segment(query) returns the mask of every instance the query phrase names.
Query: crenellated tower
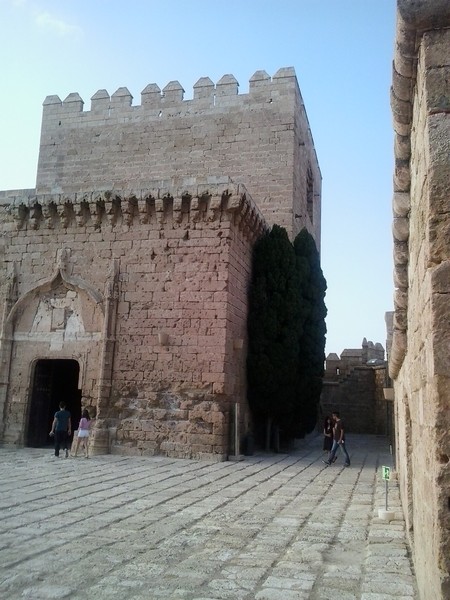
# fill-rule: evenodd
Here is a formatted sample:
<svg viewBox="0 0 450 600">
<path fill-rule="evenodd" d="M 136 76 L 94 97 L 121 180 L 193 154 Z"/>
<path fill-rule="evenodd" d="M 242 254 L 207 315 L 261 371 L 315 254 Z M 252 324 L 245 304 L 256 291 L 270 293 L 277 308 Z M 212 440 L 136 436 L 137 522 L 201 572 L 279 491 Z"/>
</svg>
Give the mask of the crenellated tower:
<svg viewBox="0 0 450 600">
<path fill-rule="evenodd" d="M 36 194 L 65 194 L 112 191 L 118 189 L 140 194 L 156 181 L 170 181 L 172 186 L 195 176 L 196 181 L 219 182 L 224 179 L 246 186 L 269 224 L 277 223 L 285 227 L 292 238 L 305 226 L 312 233 L 320 250 L 321 194 L 321 177 L 306 113 L 294 69 L 282 68 L 272 78 L 264 71 L 258 71 L 250 78 L 248 94 L 238 94 L 239 85 L 234 75 L 224 75 L 215 85 L 209 77 L 201 77 L 193 87 L 193 98 L 185 101 L 183 88 L 178 81 L 171 81 L 162 89 L 155 83 L 147 85 L 141 94 L 141 105 L 133 105 L 133 98 L 127 87 L 121 87 L 111 95 L 103 89 L 92 95 L 90 110 L 84 111 L 84 102 L 78 93 L 70 93 L 63 102 L 55 95 L 46 97 L 44 104 L 36 189 Z"/>
<path fill-rule="evenodd" d="M 63 102 L 58 96 L 48 96 L 44 102 L 36 189 L 0 191 L 0 444 L 45 447 L 56 406 L 63 394 L 75 424 L 85 407 L 95 419 L 90 445 L 92 454 L 155 455 L 220 460 L 239 455 L 240 439 L 252 428 L 252 416 L 247 403 L 246 359 L 248 298 L 254 243 L 274 222 L 285 227 L 292 239 L 305 225 L 320 245 L 320 202 L 321 178 L 306 114 L 294 70 L 288 67 L 271 76 L 258 70 L 250 80 L 248 93 L 239 95 L 236 77 L 226 74 L 215 85 L 209 77 L 201 77 L 194 86 L 192 100 L 184 100 L 184 90 L 178 81 L 170 81 L 162 91 L 156 83 L 145 86 L 138 106 L 125 86 L 110 95 L 104 88 L 93 94 L 88 112 L 79 93 L 70 93 Z"/>
</svg>

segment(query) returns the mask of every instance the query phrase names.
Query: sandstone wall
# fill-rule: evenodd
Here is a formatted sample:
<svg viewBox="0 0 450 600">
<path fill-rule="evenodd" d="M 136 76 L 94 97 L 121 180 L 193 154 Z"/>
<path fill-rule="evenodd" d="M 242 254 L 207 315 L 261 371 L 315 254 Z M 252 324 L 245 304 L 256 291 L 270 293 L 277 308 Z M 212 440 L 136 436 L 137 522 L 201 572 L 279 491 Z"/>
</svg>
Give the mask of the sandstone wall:
<svg viewBox="0 0 450 600">
<path fill-rule="evenodd" d="M 37 193 L 54 194 L 78 192 L 82 190 L 110 190 L 116 188 L 129 191 L 149 189 L 150 182 L 172 180 L 177 185 L 184 179 L 201 174 L 205 177 L 228 176 L 235 182 L 243 182 L 269 223 L 284 226 L 292 238 L 305 226 L 313 235 L 320 250 L 321 190 L 321 177 L 306 114 L 294 70 L 281 68 L 271 79 L 264 71 L 257 71 L 249 81 L 249 94 L 238 94 L 238 83 L 232 75 L 225 75 L 216 85 L 207 77 L 201 78 L 194 86 L 193 100 L 184 100 L 184 91 L 178 81 L 172 81 L 162 90 L 154 83 L 143 89 L 140 105 L 133 106 L 131 93 L 125 88 L 119 88 L 111 97 L 106 90 L 100 90 L 91 98 L 91 111 L 83 111 L 83 101 L 77 93 L 70 94 L 62 103 L 58 96 L 48 96 L 44 103 L 37 181 Z"/>
<path fill-rule="evenodd" d="M 320 403 L 323 416 L 330 414 L 335 410 L 339 411 L 344 422 L 348 433 L 377 433 L 376 424 L 376 394 L 374 368 L 362 366 L 354 368 L 343 376 L 338 377 L 337 381 L 324 380 Z"/>
<path fill-rule="evenodd" d="M 387 401 L 384 396 L 384 388 L 388 387 L 387 382 L 387 367 L 374 367 L 374 390 L 375 412 L 375 433 L 379 435 L 387 435 L 391 439 L 391 427 L 393 415 L 393 408 L 392 401 Z M 393 445 L 395 440 L 391 440 Z"/>
<path fill-rule="evenodd" d="M 396 144 L 397 169 L 395 181 L 394 214 L 397 221 L 394 225 L 396 275 L 396 309 L 390 371 L 394 379 L 397 434 L 397 460 L 402 500 L 413 547 L 414 559 L 421 598 L 445 599 L 450 597 L 450 403 L 450 318 L 450 264 L 448 183 L 450 179 L 450 100 L 448 83 L 450 75 L 450 30 L 444 28 L 450 24 L 450 10 L 447 2 L 416 3 L 400 0 L 396 59 L 394 64 L 393 107 L 397 133 Z M 412 58 L 416 50 L 417 65 Z"/>
<path fill-rule="evenodd" d="M 245 360 L 247 292 L 252 244 L 267 225 L 243 186 L 213 184 L 193 186 L 181 198 L 166 188 L 137 197 L 114 194 L 66 194 L 62 197 L 29 196 L 24 192 L 0 197 L 2 244 L 0 291 L 3 302 L 2 343 L 3 368 L 1 373 L 0 402 L 4 417 L 2 442 L 23 444 L 27 425 L 33 364 L 41 358 L 69 358 L 79 361 L 83 406 L 93 407 L 97 415 L 94 440 L 110 433 L 112 452 L 224 459 L 228 454 L 230 409 L 235 402 L 240 404 L 243 424 L 248 419 L 245 391 Z"/>
</svg>

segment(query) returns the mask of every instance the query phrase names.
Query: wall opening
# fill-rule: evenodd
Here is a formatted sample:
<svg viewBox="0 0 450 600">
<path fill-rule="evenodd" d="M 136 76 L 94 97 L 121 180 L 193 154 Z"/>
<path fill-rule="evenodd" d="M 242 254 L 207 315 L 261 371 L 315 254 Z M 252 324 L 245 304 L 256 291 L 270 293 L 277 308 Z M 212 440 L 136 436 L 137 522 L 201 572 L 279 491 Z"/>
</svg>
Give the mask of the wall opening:
<svg viewBox="0 0 450 600">
<path fill-rule="evenodd" d="M 32 387 L 26 441 L 26 446 L 33 447 L 42 447 L 54 444 L 49 435 L 54 414 L 59 408 L 59 402 L 64 401 L 67 408 L 71 413 L 73 430 L 77 426 L 81 413 L 81 392 L 78 388 L 79 372 L 79 363 L 75 360 L 56 359 L 52 360 L 46 359 L 36 361 L 32 378 Z"/>
</svg>

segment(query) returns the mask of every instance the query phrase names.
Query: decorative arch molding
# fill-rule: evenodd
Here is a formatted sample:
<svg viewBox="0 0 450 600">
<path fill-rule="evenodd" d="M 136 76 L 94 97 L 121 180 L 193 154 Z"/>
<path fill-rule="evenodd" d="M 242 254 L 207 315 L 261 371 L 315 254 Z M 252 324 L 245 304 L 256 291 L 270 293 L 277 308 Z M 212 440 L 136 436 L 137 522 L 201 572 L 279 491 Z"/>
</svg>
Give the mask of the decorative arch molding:
<svg viewBox="0 0 450 600">
<path fill-rule="evenodd" d="M 67 249 L 59 249 L 57 255 L 57 263 L 56 268 L 51 277 L 42 279 L 36 283 L 15 302 L 6 318 L 5 326 L 11 326 L 15 318 L 30 299 L 37 294 L 51 290 L 59 280 L 66 287 L 70 289 L 79 289 L 83 290 L 94 304 L 98 305 L 103 315 L 105 314 L 104 301 L 104 296 L 90 284 L 81 278 L 68 274 L 67 267 L 68 253 Z"/>
</svg>

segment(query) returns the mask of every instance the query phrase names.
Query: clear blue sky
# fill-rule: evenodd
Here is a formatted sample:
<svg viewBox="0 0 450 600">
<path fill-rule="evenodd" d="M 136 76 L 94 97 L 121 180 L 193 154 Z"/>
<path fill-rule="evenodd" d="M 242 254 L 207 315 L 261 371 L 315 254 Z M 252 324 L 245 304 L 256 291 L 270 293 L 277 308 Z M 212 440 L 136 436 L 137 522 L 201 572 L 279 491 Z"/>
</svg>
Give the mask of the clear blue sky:
<svg viewBox="0 0 450 600">
<path fill-rule="evenodd" d="M 248 79 L 260 68 L 272 75 L 281 67 L 294 66 L 306 107 L 323 178 L 322 217 L 322 267 L 328 283 L 326 302 L 328 308 L 326 352 L 340 352 L 345 348 L 359 348 L 363 337 L 386 346 L 385 311 L 392 310 L 392 212 L 393 134 L 389 98 L 395 30 L 395 0 L 135 0 L 131 3 L 117 0 L 0 0 L 0 24 L 2 36 L 0 54 L 2 93 L 0 99 L 0 190 L 34 187 L 39 143 L 42 103 L 46 96 L 56 94 L 63 100 L 70 92 L 79 92 L 88 111 L 92 94 L 105 87 L 110 94 L 126 85 L 139 105 L 141 92 L 148 83 L 157 83 L 161 89 L 171 80 L 178 80 L 186 91 L 185 98 L 192 98 L 192 86 L 201 77 L 208 76 L 215 82 L 229 72 L 237 78 L 242 93 L 248 92 Z"/>
</svg>

